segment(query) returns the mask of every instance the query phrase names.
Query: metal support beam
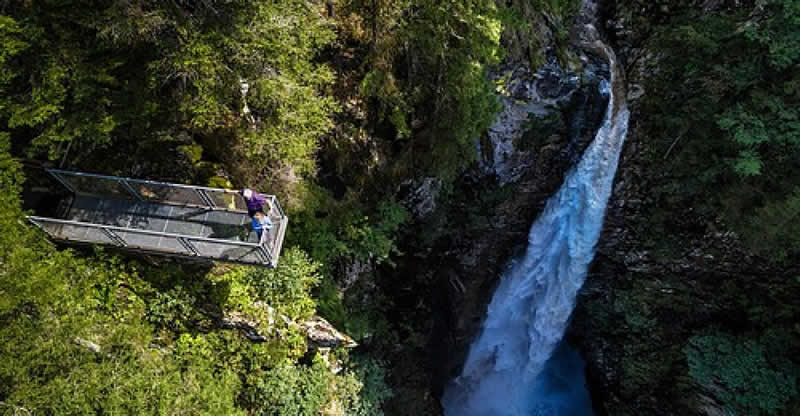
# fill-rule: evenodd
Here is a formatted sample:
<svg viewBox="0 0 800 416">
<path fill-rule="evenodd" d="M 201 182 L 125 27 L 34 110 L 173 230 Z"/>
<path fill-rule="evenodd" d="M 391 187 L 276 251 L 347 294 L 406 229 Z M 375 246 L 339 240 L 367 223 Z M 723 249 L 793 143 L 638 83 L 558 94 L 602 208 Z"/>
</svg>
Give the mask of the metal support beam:
<svg viewBox="0 0 800 416">
<path fill-rule="evenodd" d="M 258 249 L 258 253 L 259 253 L 261 258 L 262 258 L 263 263 L 268 264 L 272 264 L 271 257 L 269 254 L 268 250 L 266 250 L 264 246 L 259 246 Z"/>
<path fill-rule="evenodd" d="M 123 179 L 119 179 L 118 182 L 130 193 L 138 200 L 140 201 L 144 201 L 145 197 L 141 195 L 138 191 L 133 188 L 127 180 Z"/>
<path fill-rule="evenodd" d="M 189 251 L 195 256 L 199 256 L 199 253 L 192 243 L 190 241 L 183 237 L 178 237 L 178 241 Z"/>
<path fill-rule="evenodd" d="M 102 228 L 102 230 L 109 238 L 110 239 L 119 246 L 122 247 L 126 247 L 128 246 L 124 239 L 123 239 L 117 234 L 113 231 L 107 228 Z"/>
<path fill-rule="evenodd" d="M 195 189 L 196 192 L 206 205 L 211 208 L 216 208 L 216 204 L 214 202 L 208 195 L 206 191 L 202 189 Z"/>
<path fill-rule="evenodd" d="M 38 228 L 44 232 L 52 237 L 53 235 L 50 231 L 45 228 L 42 224 L 29 216 L 25 217 L 33 224 Z"/>
<path fill-rule="evenodd" d="M 59 173 L 51 169 L 46 169 L 47 172 L 63 186 L 68 189 L 71 193 L 75 194 L 77 192 L 76 191 L 72 185 L 67 181 L 64 178 L 63 179 Z"/>
</svg>

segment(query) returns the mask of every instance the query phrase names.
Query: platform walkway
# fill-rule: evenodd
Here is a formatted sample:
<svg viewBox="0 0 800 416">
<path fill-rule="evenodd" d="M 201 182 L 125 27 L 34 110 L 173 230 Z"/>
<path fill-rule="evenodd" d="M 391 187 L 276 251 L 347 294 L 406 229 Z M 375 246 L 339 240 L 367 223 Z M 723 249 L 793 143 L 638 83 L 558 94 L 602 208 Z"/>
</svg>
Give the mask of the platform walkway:
<svg viewBox="0 0 800 416">
<path fill-rule="evenodd" d="M 270 195 L 265 210 L 275 225 L 259 239 L 250 226 L 250 218 L 244 209 L 240 195 L 233 191 L 121 178 L 116 178 L 116 188 L 124 190 L 107 197 L 80 191 L 86 189 L 76 178 L 83 182 L 94 179 L 107 181 L 109 177 L 105 176 L 62 171 L 55 171 L 56 178 L 73 192 L 58 218 L 30 216 L 30 220 L 57 240 L 111 245 L 144 252 L 275 266 L 279 255 L 287 220 L 274 197 Z M 156 186 L 163 191 L 158 194 L 146 192 Z M 226 205 L 218 206 L 212 200 L 227 201 Z M 186 201 L 186 197 L 193 195 L 199 201 Z M 164 192 L 174 186 L 175 192 Z M 207 206 L 199 205 L 209 200 Z M 172 195 L 172 199 L 162 197 Z"/>
</svg>

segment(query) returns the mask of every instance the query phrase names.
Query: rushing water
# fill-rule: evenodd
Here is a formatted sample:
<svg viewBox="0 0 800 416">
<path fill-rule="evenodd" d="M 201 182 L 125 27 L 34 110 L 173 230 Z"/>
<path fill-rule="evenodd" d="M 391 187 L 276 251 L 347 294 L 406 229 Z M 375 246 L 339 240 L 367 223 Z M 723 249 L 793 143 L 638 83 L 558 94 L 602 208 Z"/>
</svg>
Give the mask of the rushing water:
<svg viewBox="0 0 800 416">
<path fill-rule="evenodd" d="M 584 382 L 584 362 L 578 351 L 565 343 L 561 343 L 556 349 L 550 359 L 546 362 L 542 371 L 535 381 L 527 398 L 531 404 L 530 415 L 584 416 L 592 415 L 590 395 Z"/>
<path fill-rule="evenodd" d="M 513 264 L 503 276 L 488 308 L 488 313 L 479 337 L 473 342 L 461 374 L 446 388 L 442 401 L 447 416 L 518 416 L 571 414 L 563 411 L 574 396 L 550 394 L 554 382 L 560 382 L 548 370 L 558 371 L 565 362 L 552 354 L 560 344 L 574 306 L 577 292 L 583 283 L 599 237 L 621 150 L 627 131 L 629 113 L 617 83 L 621 83 L 613 51 L 596 41 L 594 47 L 607 55 L 611 70 L 610 79 L 600 83 L 601 92 L 609 97 L 607 109 L 601 126 L 579 162 L 568 174 L 560 189 L 547 203 L 543 212 L 531 227 L 528 238 L 529 245 L 524 256 Z"/>
</svg>

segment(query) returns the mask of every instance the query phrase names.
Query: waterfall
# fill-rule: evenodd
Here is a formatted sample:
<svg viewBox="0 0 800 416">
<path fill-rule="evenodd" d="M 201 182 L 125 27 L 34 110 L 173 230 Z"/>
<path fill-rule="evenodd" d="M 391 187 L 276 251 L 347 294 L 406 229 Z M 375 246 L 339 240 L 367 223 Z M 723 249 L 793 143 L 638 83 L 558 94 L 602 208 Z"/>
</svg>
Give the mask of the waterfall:
<svg viewBox="0 0 800 416">
<path fill-rule="evenodd" d="M 629 112 L 625 102 L 623 81 L 613 51 L 598 40 L 584 46 L 606 56 L 610 66 L 610 79 L 600 82 L 601 92 L 609 98 L 607 109 L 601 126 L 579 162 L 568 174 L 560 189 L 548 201 L 543 212 L 531 227 L 528 237 L 528 247 L 523 257 L 512 263 L 502 278 L 488 307 L 488 313 L 480 334 L 471 346 L 461 374 L 447 386 L 442 401 L 447 416 L 517 416 L 548 413 L 534 395 L 537 377 L 561 341 L 574 306 L 577 292 L 583 283 L 602 229 L 604 216 L 621 150 L 627 131 Z"/>
</svg>

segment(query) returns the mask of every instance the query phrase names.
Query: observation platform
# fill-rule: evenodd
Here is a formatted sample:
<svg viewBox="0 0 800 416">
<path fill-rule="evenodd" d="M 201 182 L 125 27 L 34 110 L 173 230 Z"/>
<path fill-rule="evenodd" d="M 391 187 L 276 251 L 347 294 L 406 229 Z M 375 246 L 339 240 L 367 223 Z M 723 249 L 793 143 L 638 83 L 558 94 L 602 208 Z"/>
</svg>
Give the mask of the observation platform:
<svg viewBox="0 0 800 416">
<path fill-rule="evenodd" d="M 263 210 L 273 222 L 273 228 L 263 233 L 260 240 L 252 229 L 244 199 L 237 191 L 51 169 L 46 169 L 48 173 L 69 192 L 64 198 L 50 197 L 51 192 L 42 197 L 40 204 L 58 205 L 49 207 L 53 217 L 29 216 L 29 220 L 58 241 L 108 245 L 144 253 L 261 265 L 275 267 L 279 257 L 288 220 L 274 195 L 264 195 L 268 201 Z"/>
</svg>

